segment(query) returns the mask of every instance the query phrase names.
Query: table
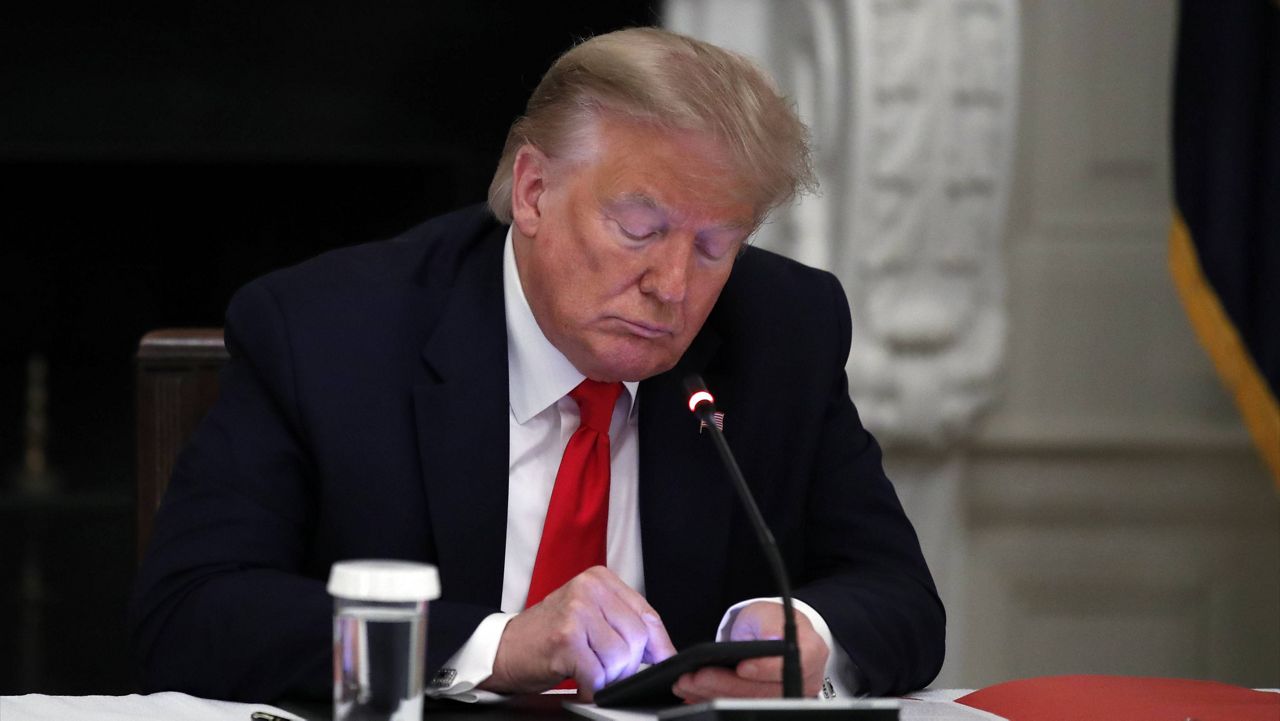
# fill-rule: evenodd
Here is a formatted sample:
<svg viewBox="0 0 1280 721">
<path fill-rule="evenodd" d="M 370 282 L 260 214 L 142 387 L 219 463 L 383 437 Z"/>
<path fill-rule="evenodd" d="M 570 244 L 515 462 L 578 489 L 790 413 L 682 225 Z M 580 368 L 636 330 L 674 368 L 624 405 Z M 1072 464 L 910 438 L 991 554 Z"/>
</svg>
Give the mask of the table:
<svg viewBox="0 0 1280 721">
<path fill-rule="evenodd" d="M 7 721 L 148 721 L 248 721 L 251 712 L 265 710 L 285 718 L 306 721 L 325 721 L 331 717 L 329 705 L 321 703 L 282 703 L 277 706 L 209 700 L 173 692 L 146 695 L 116 696 L 61 696 L 33 695 L 0 697 L 0 719 Z M 424 716 L 427 721 L 482 721 L 519 718 L 562 719 L 581 719 L 563 707 L 564 696 L 533 695 L 516 697 L 501 704 L 467 704 L 445 701 L 428 701 Z M 999 717 L 952 702 L 968 690 L 926 690 L 902 699 L 901 721 L 999 721 Z"/>
</svg>

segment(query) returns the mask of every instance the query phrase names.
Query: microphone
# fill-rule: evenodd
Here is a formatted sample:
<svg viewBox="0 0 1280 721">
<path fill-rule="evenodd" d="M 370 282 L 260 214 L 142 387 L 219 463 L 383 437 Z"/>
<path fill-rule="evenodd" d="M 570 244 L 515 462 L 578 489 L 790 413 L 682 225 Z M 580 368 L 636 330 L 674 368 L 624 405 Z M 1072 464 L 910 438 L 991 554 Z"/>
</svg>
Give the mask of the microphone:
<svg viewBox="0 0 1280 721">
<path fill-rule="evenodd" d="M 803 693 L 791 589 L 789 579 L 776 542 L 759 509 L 721 429 L 714 421 L 716 410 L 714 398 L 699 375 L 690 373 L 683 381 L 690 411 L 701 420 L 710 434 L 752 525 L 779 589 L 784 609 L 783 668 L 783 698 L 800 698 Z"/>
</svg>

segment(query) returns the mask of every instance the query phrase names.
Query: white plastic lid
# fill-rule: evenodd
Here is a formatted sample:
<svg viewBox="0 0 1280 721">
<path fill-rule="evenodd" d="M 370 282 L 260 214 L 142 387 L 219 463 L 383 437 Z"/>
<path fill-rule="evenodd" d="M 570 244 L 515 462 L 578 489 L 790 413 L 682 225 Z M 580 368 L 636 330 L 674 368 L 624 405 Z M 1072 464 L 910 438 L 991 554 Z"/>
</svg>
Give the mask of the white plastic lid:
<svg viewBox="0 0 1280 721">
<path fill-rule="evenodd" d="M 389 602 L 405 602 L 436 599 L 440 594 L 440 583 L 436 567 L 428 564 L 389 560 L 352 560 L 333 563 L 327 587 L 328 592 L 335 597 L 347 599 Z"/>
</svg>

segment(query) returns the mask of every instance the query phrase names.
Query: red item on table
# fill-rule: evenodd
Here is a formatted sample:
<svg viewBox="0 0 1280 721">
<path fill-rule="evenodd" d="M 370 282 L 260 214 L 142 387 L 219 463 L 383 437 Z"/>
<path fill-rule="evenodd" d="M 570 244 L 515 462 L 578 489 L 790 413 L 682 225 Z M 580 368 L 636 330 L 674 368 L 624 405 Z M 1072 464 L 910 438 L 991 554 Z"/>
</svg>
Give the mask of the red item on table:
<svg viewBox="0 0 1280 721">
<path fill-rule="evenodd" d="M 1280 721 L 1280 693 L 1258 691 L 1219 682 L 1167 678 L 1091 675 L 1072 675 L 1023 679 L 993 685 L 958 698 L 957 702 L 1016 721 L 1186 721 Z"/>
</svg>

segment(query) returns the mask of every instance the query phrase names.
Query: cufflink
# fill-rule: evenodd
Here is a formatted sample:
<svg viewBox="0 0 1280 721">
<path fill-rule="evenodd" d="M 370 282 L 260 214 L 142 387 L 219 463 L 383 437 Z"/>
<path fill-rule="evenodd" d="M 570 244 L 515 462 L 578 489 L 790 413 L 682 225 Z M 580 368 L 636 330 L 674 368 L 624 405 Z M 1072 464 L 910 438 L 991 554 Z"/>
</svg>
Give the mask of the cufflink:
<svg viewBox="0 0 1280 721">
<path fill-rule="evenodd" d="M 824 678 L 821 691 L 821 697 L 825 700 L 829 700 L 836 697 L 836 693 L 829 677 L 828 678 Z"/>
<path fill-rule="evenodd" d="M 724 428 L 724 413 L 720 411 L 713 412 L 712 420 L 717 429 L 723 432 Z M 699 434 L 701 434 L 707 427 L 706 421 L 700 420 L 699 423 Z"/>
<path fill-rule="evenodd" d="M 448 668 L 444 668 L 437 672 L 430 682 L 429 687 L 435 689 L 443 689 L 452 685 L 457 675 L 456 669 Z"/>
</svg>

